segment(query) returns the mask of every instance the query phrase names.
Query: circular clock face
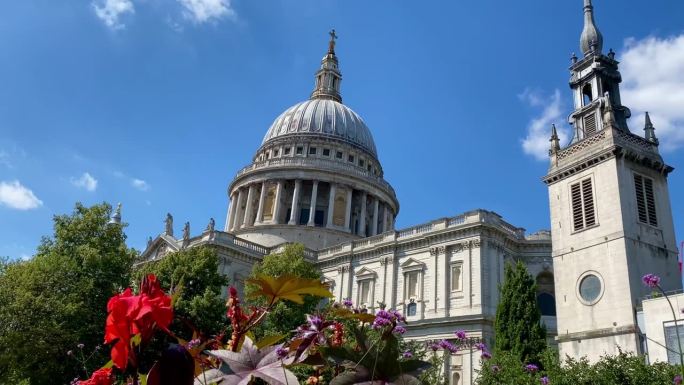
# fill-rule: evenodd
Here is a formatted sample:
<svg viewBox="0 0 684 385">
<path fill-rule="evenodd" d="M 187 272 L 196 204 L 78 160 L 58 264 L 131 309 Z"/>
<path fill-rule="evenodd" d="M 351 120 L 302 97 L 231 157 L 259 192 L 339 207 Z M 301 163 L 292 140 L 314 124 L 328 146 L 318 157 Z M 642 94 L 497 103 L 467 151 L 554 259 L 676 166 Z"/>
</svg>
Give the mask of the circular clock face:
<svg viewBox="0 0 684 385">
<path fill-rule="evenodd" d="M 581 280 L 579 284 L 579 292 L 580 296 L 586 303 L 591 304 L 595 303 L 599 298 L 601 294 L 602 288 L 602 284 L 600 279 L 596 275 L 592 274 L 586 274 Z"/>
</svg>

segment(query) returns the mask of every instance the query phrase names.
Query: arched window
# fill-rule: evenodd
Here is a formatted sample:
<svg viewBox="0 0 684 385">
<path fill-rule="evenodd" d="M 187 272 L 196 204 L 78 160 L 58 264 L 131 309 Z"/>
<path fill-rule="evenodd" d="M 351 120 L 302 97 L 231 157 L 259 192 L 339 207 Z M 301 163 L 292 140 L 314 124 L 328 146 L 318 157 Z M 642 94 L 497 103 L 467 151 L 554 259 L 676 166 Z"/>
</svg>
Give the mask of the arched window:
<svg viewBox="0 0 684 385">
<path fill-rule="evenodd" d="M 415 316 L 417 313 L 417 304 L 413 302 L 412 302 L 407 305 L 407 309 L 406 314 L 408 316 Z"/>
<path fill-rule="evenodd" d="M 592 88 L 590 84 L 586 84 L 582 89 L 583 106 L 586 106 L 590 104 L 593 99 Z"/>
<path fill-rule="evenodd" d="M 541 312 L 541 315 L 546 316 L 556 316 L 555 298 L 550 294 L 545 292 L 538 294 L 537 298 L 537 302 Z"/>
<path fill-rule="evenodd" d="M 554 281 L 554 277 L 552 273 L 545 270 L 536 277 L 537 291 L 537 303 L 543 316 L 556 316 L 555 298 Z"/>
</svg>

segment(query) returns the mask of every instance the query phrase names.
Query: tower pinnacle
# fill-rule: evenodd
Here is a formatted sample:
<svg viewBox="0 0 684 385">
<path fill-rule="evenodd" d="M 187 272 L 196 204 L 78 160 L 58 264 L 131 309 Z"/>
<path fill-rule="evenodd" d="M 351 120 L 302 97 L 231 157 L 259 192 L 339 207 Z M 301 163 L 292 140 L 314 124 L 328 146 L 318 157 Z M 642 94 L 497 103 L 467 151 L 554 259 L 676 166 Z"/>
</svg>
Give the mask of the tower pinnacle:
<svg viewBox="0 0 684 385">
<path fill-rule="evenodd" d="M 334 29 L 329 32 L 330 37 L 328 51 L 321 61 L 321 68 L 316 72 L 315 88 L 311 95 L 311 99 L 331 99 L 341 103 L 342 100 L 340 93 L 340 85 L 342 76 L 338 66 L 338 60 L 335 53 L 336 40 L 338 37 Z"/>
<path fill-rule="evenodd" d="M 660 143 L 655 135 L 655 129 L 651 121 L 650 116 L 648 112 L 646 112 L 645 115 L 645 125 L 644 129 L 645 133 L 645 139 L 654 144 L 657 145 Z"/>
<path fill-rule="evenodd" d="M 556 152 L 560 151 L 561 147 L 560 146 L 560 142 L 555 124 L 552 124 L 552 131 L 550 141 L 551 143 L 550 154 L 556 153 Z"/>
<path fill-rule="evenodd" d="M 594 20 L 593 8 L 591 0 L 584 0 L 584 26 L 580 40 L 580 44 L 581 52 L 586 56 L 593 54 L 599 54 L 602 52 L 603 44 L 603 38 L 600 32 L 596 26 Z"/>
</svg>

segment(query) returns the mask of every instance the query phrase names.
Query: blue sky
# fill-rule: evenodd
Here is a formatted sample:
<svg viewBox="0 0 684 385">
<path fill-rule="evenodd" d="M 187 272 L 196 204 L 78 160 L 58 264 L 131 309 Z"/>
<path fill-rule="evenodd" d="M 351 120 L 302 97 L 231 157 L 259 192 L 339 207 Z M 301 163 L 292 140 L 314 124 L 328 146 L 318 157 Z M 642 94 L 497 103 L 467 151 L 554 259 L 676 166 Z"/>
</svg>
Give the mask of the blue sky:
<svg viewBox="0 0 684 385">
<path fill-rule="evenodd" d="M 22 259 L 33 254 L 41 236 L 52 234 L 52 215 L 71 212 L 74 203 L 122 202 L 130 245 L 142 250 L 148 236 L 162 232 L 165 213 L 170 210 L 179 224 L 189 220 L 194 234 L 204 227 L 211 216 L 222 226 L 227 208 L 226 188 L 238 169 L 248 164 L 271 122 L 288 107 L 308 97 L 313 85 L 313 76 L 326 49 L 329 28 L 335 28 L 339 36 L 337 50 L 344 78 L 342 89 L 344 101 L 364 118 L 374 135 L 387 180 L 395 186 L 401 205 L 397 226 L 404 227 L 480 207 L 495 211 L 512 223 L 532 231 L 549 227 L 546 186 L 539 180 L 547 171 L 548 161 L 539 159 L 546 149 L 549 124 L 554 122 L 562 128 L 570 111 L 569 56 L 578 49 L 582 20 L 582 1 L 499 0 L 423 2 L 328 0 L 114 0 L 78 1 L 26 0 L 0 2 L 0 254 Z M 642 135 L 643 111 L 650 110 L 666 161 L 677 169 L 669 178 L 677 235 L 684 240 L 684 203 L 679 192 L 684 183 L 684 3 L 672 0 L 595 0 L 597 23 L 605 38 L 605 48 L 614 48 L 623 64 L 623 102 L 633 109 L 632 130 Z"/>
</svg>

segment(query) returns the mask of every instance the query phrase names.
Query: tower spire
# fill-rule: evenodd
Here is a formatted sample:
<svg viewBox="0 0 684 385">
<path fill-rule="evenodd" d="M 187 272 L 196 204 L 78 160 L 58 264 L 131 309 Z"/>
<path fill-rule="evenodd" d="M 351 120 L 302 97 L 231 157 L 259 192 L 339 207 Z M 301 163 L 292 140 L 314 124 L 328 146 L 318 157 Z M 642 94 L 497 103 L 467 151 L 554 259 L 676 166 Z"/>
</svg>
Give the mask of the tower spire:
<svg viewBox="0 0 684 385">
<path fill-rule="evenodd" d="M 550 153 L 551 154 L 557 153 L 561 149 L 560 145 L 560 141 L 558 136 L 557 131 L 555 124 L 552 124 L 552 131 L 550 140 L 551 144 Z"/>
<path fill-rule="evenodd" d="M 645 139 L 654 144 L 657 145 L 660 143 L 655 135 L 655 129 L 651 121 L 650 116 L 648 112 L 646 112 L 645 115 L 645 125 L 644 129 L 645 133 Z"/>
<path fill-rule="evenodd" d="M 338 37 L 334 29 L 329 32 L 330 37 L 327 54 L 322 59 L 320 68 L 316 73 L 315 84 L 315 88 L 311 95 L 311 99 L 330 99 L 341 103 L 340 85 L 342 77 L 338 67 L 338 60 L 335 51 L 336 40 Z"/>
<path fill-rule="evenodd" d="M 603 44 L 603 38 L 594 21 L 593 6 L 591 0 L 584 0 L 584 26 L 580 40 L 580 44 L 581 52 L 586 56 L 593 54 L 599 54 L 602 52 Z"/>
</svg>

